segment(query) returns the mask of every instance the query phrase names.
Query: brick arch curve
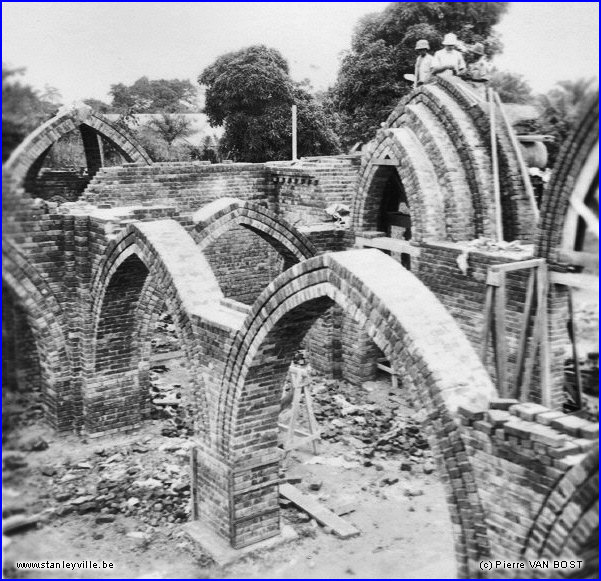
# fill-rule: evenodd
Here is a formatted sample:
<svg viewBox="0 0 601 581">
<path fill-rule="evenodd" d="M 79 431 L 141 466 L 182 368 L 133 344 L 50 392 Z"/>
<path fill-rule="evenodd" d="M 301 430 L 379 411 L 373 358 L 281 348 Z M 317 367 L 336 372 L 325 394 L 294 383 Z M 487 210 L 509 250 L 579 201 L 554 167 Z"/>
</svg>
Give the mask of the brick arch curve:
<svg viewBox="0 0 601 581">
<path fill-rule="evenodd" d="M 52 427 L 60 431 L 71 430 L 81 422 L 81 398 L 73 374 L 72 359 L 65 331 L 65 325 L 61 308 L 48 285 L 38 271 L 27 259 L 16 246 L 3 238 L 2 249 L 2 280 L 15 295 L 19 303 L 24 309 L 36 343 L 42 375 L 45 418 Z"/>
<path fill-rule="evenodd" d="M 5 169 L 9 171 L 14 182 L 17 187 L 24 187 L 27 181 L 38 173 L 49 150 L 60 138 L 74 130 L 82 130 L 82 137 L 91 139 L 99 135 L 107 139 L 128 162 L 135 162 L 150 165 L 152 161 L 141 145 L 131 134 L 122 128 L 118 127 L 103 116 L 84 104 L 70 108 L 62 108 L 54 117 L 47 121 L 27 136 L 24 140 L 13 152 L 4 165 Z M 95 173 L 99 166 L 90 169 Z"/>
<path fill-rule="evenodd" d="M 590 187 L 598 187 L 599 173 L 599 102 L 597 93 L 583 105 L 580 117 L 575 129 L 562 146 L 555 164 L 552 178 L 544 197 L 541 212 L 541 218 L 536 250 L 538 255 L 553 263 L 557 262 L 556 252 L 566 241 L 564 228 L 569 217 L 570 199 L 574 193 L 583 201 Z"/>
<path fill-rule="evenodd" d="M 491 381 L 465 337 L 449 314 L 421 282 L 392 259 L 377 251 L 364 250 L 325 254 L 296 265 L 275 279 L 257 300 L 230 350 L 225 369 L 218 411 L 218 451 L 233 486 L 228 501 L 229 513 L 223 516 L 228 525 L 229 540 L 236 547 L 277 533 L 278 495 L 273 476 L 278 474 L 277 422 L 282 385 L 294 351 L 314 320 L 335 302 L 365 327 L 370 337 L 394 364 L 422 388 L 412 390 L 416 402 L 428 411 L 427 428 L 447 486 L 448 501 L 455 528 L 461 571 L 467 571 L 467 554 L 488 555 L 484 517 L 477 495 L 465 492 L 477 490 L 454 413 L 459 404 L 484 406 L 495 393 Z M 245 491 L 237 492 L 234 482 L 251 470 L 254 486 L 251 499 Z M 196 514 L 204 515 L 212 511 L 201 503 Z M 263 511 L 262 525 L 252 518 L 258 510 Z M 461 361 L 461 375 L 457 371 L 456 361 Z"/>
<path fill-rule="evenodd" d="M 219 309 L 223 295 L 208 263 L 186 230 L 174 220 L 161 220 L 152 222 L 130 224 L 109 245 L 96 271 L 91 290 L 91 313 L 93 321 L 93 339 L 90 349 L 89 385 L 93 386 L 109 380 L 118 384 L 125 377 L 132 390 L 138 390 L 134 395 L 138 408 L 127 421 L 133 425 L 144 409 L 144 396 L 141 392 L 138 370 L 149 366 L 144 364 L 150 353 L 147 344 L 153 318 L 153 308 L 157 306 L 148 300 L 154 295 L 160 295 L 173 317 L 177 335 L 190 366 L 197 364 L 199 355 L 194 319 L 205 316 Z M 121 341 L 123 364 L 122 368 L 113 365 L 113 372 L 105 366 L 101 349 L 111 349 L 97 340 L 106 331 L 117 335 L 117 340 Z M 208 427 L 208 409 L 202 379 L 193 374 L 192 378 L 197 398 L 196 415 L 198 433 L 203 433 Z M 94 426 L 95 430 L 100 431 L 101 426 Z M 92 422 L 97 414 L 91 413 Z M 103 404 L 99 397 L 98 406 Z"/>
<path fill-rule="evenodd" d="M 543 503 L 533 524 L 522 554 L 526 559 L 556 559 L 565 556 L 581 556 L 587 548 L 586 544 L 598 528 L 599 449 L 594 447 L 579 463 L 568 470 L 555 486 Z"/>
<path fill-rule="evenodd" d="M 241 225 L 254 232 L 273 246 L 284 258 L 287 266 L 316 255 L 317 251 L 312 242 L 292 225 L 264 206 L 251 201 L 245 201 L 234 198 L 221 198 L 204 206 L 193 215 L 194 227 L 191 234 L 201 250 L 205 249 L 225 232 L 236 225 Z"/>
<path fill-rule="evenodd" d="M 418 224 L 414 238 L 444 239 L 453 241 L 468 240 L 481 236 L 495 237 L 494 203 L 491 160 L 489 119 L 486 104 L 470 96 L 468 86 L 460 80 L 439 79 L 432 83 L 420 87 L 402 99 L 376 134 L 375 139 L 364 149 L 356 194 L 353 203 L 353 226 L 357 231 L 374 229 L 373 211 L 379 206 L 382 193 L 378 181 L 379 164 L 383 161 L 397 168 L 406 190 L 413 190 L 413 205 L 410 209 L 412 221 Z M 535 230 L 535 218 L 526 195 L 516 158 L 506 129 L 498 123 L 497 134 L 502 192 L 503 224 L 506 239 L 530 240 Z M 403 142 L 405 146 L 400 148 L 397 142 Z M 423 220 L 430 213 L 430 221 Z"/>
<path fill-rule="evenodd" d="M 408 149 L 409 143 L 404 143 L 399 138 L 399 132 L 392 130 L 381 130 L 378 134 L 373 154 L 362 165 L 359 180 L 359 191 L 355 197 L 353 206 L 354 226 L 356 230 L 375 230 L 377 217 L 382 200 L 385 182 L 382 178 L 384 174 L 389 174 L 393 171 L 397 172 L 405 189 L 409 204 L 412 221 L 413 239 L 419 241 L 425 239 L 446 239 L 444 200 L 438 184 L 433 180 L 433 170 L 425 160 L 421 168 L 417 159 L 421 152 L 412 152 Z M 376 164 L 381 157 L 397 163 L 396 167 Z"/>
</svg>

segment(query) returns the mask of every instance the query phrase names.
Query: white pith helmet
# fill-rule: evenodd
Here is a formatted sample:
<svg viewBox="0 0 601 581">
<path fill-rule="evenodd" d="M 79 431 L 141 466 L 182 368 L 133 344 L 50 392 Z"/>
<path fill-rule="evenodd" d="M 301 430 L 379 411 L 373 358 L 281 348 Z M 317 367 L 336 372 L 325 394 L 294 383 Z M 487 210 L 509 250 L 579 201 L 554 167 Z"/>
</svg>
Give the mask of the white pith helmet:
<svg viewBox="0 0 601 581">
<path fill-rule="evenodd" d="M 453 33 L 449 33 L 444 36 L 444 38 L 442 44 L 445 45 L 450 45 L 455 46 L 457 43 L 457 36 Z"/>
</svg>

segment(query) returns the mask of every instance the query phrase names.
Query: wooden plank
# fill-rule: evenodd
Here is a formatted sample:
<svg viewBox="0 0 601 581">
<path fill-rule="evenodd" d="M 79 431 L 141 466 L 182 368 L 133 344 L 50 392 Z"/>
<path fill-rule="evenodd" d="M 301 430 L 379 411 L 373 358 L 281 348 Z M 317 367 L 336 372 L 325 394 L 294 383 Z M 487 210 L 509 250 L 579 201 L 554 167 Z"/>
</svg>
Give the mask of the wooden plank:
<svg viewBox="0 0 601 581">
<path fill-rule="evenodd" d="M 298 436 L 305 437 L 309 436 L 310 434 L 305 430 L 304 430 L 296 428 L 294 430 L 294 434 Z M 278 428 L 284 431 L 288 432 L 289 428 L 289 426 L 285 424 L 281 423 L 278 423 Z"/>
<path fill-rule="evenodd" d="M 599 278 L 594 275 L 582 273 L 571 273 L 549 272 L 549 281 L 554 284 L 559 284 L 575 288 L 585 289 L 598 292 L 599 288 Z"/>
<path fill-rule="evenodd" d="M 182 350 L 173 351 L 164 353 L 158 353 L 151 355 L 150 360 L 151 363 L 157 363 L 170 360 L 172 359 L 181 358 L 185 357 L 185 352 Z"/>
<path fill-rule="evenodd" d="M 540 364 L 541 386 L 541 404 L 547 407 L 551 407 L 551 386 L 550 363 L 550 358 L 548 334 L 548 315 L 547 308 L 548 286 L 548 275 L 546 264 L 540 266 L 537 270 L 538 277 L 537 284 L 538 293 L 537 302 L 539 306 L 540 317 Z"/>
<path fill-rule="evenodd" d="M 523 142 L 548 142 L 553 141 L 553 137 L 549 135 L 532 134 L 518 134 L 517 137 L 518 141 Z"/>
<path fill-rule="evenodd" d="M 381 363 L 377 363 L 377 369 L 385 372 L 390 374 L 391 378 L 391 381 L 393 389 L 398 389 L 398 374 L 393 370 L 392 366 Z M 380 359 L 377 361 L 388 361 L 385 359 Z"/>
<path fill-rule="evenodd" d="M 498 287 L 500 283 L 501 277 L 501 272 L 497 271 L 496 273 L 489 269 L 487 272 L 486 284 L 490 286 Z"/>
<path fill-rule="evenodd" d="M 287 451 L 294 449 L 294 443 L 296 426 L 300 409 L 300 403 L 301 391 L 297 383 L 298 379 L 296 374 L 292 373 L 291 376 L 293 393 L 292 410 L 287 439 L 284 445 L 284 450 Z"/>
<path fill-rule="evenodd" d="M 493 95 L 501 113 L 503 120 L 518 162 L 525 190 L 529 200 L 537 224 L 538 223 L 540 215 L 535 196 L 528 169 L 524 161 L 521 148 L 514 130 L 507 116 L 504 108 L 498 94 L 493 91 Z"/>
<path fill-rule="evenodd" d="M 313 405 L 312 397 L 309 385 L 306 382 L 303 386 L 303 391 L 305 398 L 305 404 L 307 412 L 307 418 L 309 423 L 310 435 L 313 452 L 316 456 L 319 452 L 318 443 L 320 439 L 320 434 L 319 427 L 316 420 Z"/>
<path fill-rule="evenodd" d="M 420 253 L 420 248 L 413 245 L 409 241 L 393 239 L 388 237 L 381 237 L 370 239 L 361 237 L 357 237 L 355 243 L 358 246 L 369 248 L 374 248 L 404 254 L 409 254 L 410 256 L 419 257 Z"/>
<path fill-rule="evenodd" d="M 526 293 L 522 324 L 518 344 L 516 370 L 514 378 L 513 387 L 510 397 L 514 398 L 521 399 L 520 386 L 522 378 L 527 346 L 528 332 L 530 325 L 531 314 L 535 282 L 537 274 L 536 271 L 530 271 L 529 276 Z"/>
<path fill-rule="evenodd" d="M 599 263 L 599 256 L 596 254 L 586 252 L 569 250 L 558 250 L 558 260 L 563 263 L 567 263 L 571 265 L 593 268 L 594 269 L 598 269 Z"/>
<path fill-rule="evenodd" d="M 481 360 L 485 366 L 488 353 L 488 341 L 491 328 L 492 314 L 492 310 L 494 299 L 495 286 L 487 286 L 484 310 L 484 317 L 485 315 L 484 325 L 481 337 Z"/>
<path fill-rule="evenodd" d="M 599 238 L 599 223 L 598 216 L 589 208 L 585 204 L 583 200 L 572 197 L 570 200 L 570 205 L 585 222 L 588 229 L 594 234 L 597 239 Z"/>
<path fill-rule="evenodd" d="M 505 276 L 502 272 L 502 278 L 496 292 L 496 300 L 494 308 L 495 321 L 494 325 L 495 331 L 495 340 L 497 387 L 501 397 L 507 397 L 507 346 L 506 323 L 506 293 Z"/>
<path fill-rule="evenodd" d="M 493 94 L 493 90 L 489 87 L 488 95 L 490 122 L 491 152 L 493 175 L 494 198 L 495 204 L 495 220 L 497 239 L 501 243 L 504 239 L 502 220 L 502 211 L 499 174 L 497 144 L 495 110 L 495 104 Z"/>
<path fill-rule="evenodd" d="M 352 525 L 322 505 L 312 497 L 304 493 L 297 488 L 290 484 L 281 484 L 279 487 L 280 494 L 292 502 L 302 510 L 310 515 L 320 524 L 328 527 L 334 531 L 337 536 L 344 539 L 360 535 L 360 531 Z"/>
<path fill-rule="evenodd" d="M 194 445 L 190 451 L 190 466 L 191 482 L 195 483 L 199 482 L 198 477 L 198 448 Z M 195 520 L 199 519 L 198 502 L 198 487 L 193 484 L 190 488 L 191 492 L 191 507 L 192 519 Z"/>
<path fill-rule="evenodd" d="M 395 160 L 382 158 L 376 158 L 371 160 L 371 163 L 374 165 L 398 166 L 399 162 Z"/>
<path fill-rule="evenodd" d="M 536 259 L 532 259 L 515 262 L 492 265 L 489 267 L 489 271 L 496 272 L 510 272 L 530 268 L 537 267 L 544 263 L 546 259 L 538 258 Z"/>
<path fill-rule="evenodd" d="M 574 314 L 573 298 L 572 293 L 572 288 L 568 288 L 568 305 L 570 326 L 569 331 L 572 348 L 572 356 L 574 363 L 574 371 L 576 383 L 576 395 L 574 404 L 578 410 L 582 407 L 582 380 L 580 368 L 579 356 L 577 346 L 577 335 L 576 322 Z"/>
<path fill-rule="evenodd" d="M 381 370 L 390 374 L 393 374 L 392 368 L 389 366 L 382 364 L 378 363 L 377 365 L 377 369 L 380 370 Z"/>
<path fill-rule="evenodd" d="M 46 515 L 43 513 L 36 513 L 38 514 L 28 515 L 20 514 L 12 516 L 2 520 L 2 534 L 8 534 L 15 532 L 24 528 L 28 528 L 38 524 L 38 522 L 43 521 Z"/>
</svg>

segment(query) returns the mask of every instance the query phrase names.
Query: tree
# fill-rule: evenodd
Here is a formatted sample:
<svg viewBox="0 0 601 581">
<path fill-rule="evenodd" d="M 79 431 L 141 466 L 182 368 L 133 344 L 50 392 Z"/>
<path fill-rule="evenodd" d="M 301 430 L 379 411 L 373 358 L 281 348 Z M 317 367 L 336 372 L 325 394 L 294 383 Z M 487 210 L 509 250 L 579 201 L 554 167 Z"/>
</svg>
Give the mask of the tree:
<svg viewBox="0 0 601 581">
<path fill-rule="evenodd" d="M 464 43 L 482 42 L 489 57 L 501 50 L 501 43 L 492 28 L 506 11 L 508 2 L 395 2 L 386 7 L 383 12 L 367 15 L 360 20 L 354 32 L 351 49 L 343 56 L 336 83 L 333 89 L 334 99 L 343 123 L 343 142 L 347 145 L 370 139 L 375 131 L 402 97 L 413 88 L 403 77 L 404 73 L 412 73 L 416 57 L 414 48 L 416 41 L 423 38 L 428 40 L 433 51 L 439 49 L 445 32 L 455 32 Z"/>
<path fill-rule="evenodd" d="M 296 103 L 298 110 L 298 152 L 299 156 L 316 155 L 328 155 L 339 151 L 338 140 L 333 128 L 321 105 L 302 84 L 296 83 L 290 78 L 288 64 L 281 54 L 274 49 L 259 45 L 222 55 L 201 73 L 197 82 L 207 87 L 205 111 L 212 126 L 224 125 L 225 130 L 221 145 L 221 152 L 239 161 L 259 162 L 291 158 L 291 105 Z"/>
<path fill-rule="evenodd" d="M 547 93 L 538 97 L 538 105 L 541 111 L 539 123 L 540 132 L 553 136 L 553 141 L 547 144 L 549 156 L 549 167 L 553 167 L 559 150 L 561 146 L 574 128 L 580 113 L 580 106 L 587 101 L 595 84 L 593 79 L 580 79 L 573 81 L 560 81 Z"/>
<path fill-rule="evenodd" d="M 183 115 L 173 115 L 164 113 L 159 116 L 152 118 L 147 124 L 159 134 L 159 135 L 167 144 L 170 148 L 176 139 L 188 137 L 193 133 L 191 121 Z"/>
<path fill-rule="evenodd" d="M 510 103 L 526 104 L 534 102 L 534 96 L 530 86 L 523 76 L 512 72 L 494 70 L 490 82 L 490 86 L 496 91 L 503 102 Z"/>
<path fill-rule="evenodd" d="M 95 98 L 89 98 L 83 100 L 84 103 L 92 108 L 96 112 L 103 114 L 108 114 L 114 112 L 111 106 L 103 101 Z"/>
<path fill-rule="evenodd" d="M 3 63 L 2 68 L 2 158 L 4 162 L 24 138 L 46 120 L 50 118 L 57 109 L 57 105 L 42 99 L 33 87 L 21 83 L 17 78 L 25 72 L 25 68 L 11 68 Z M 55 97 L 56 93 L 52 90 Z"/>
<path fill-rule="evenodd" d="M 197 98 L 198 92 L 194 85 L 189 80 L 167 79 L 150 80 L 146 77 L 142 77 L 129 86 L 120 83 L 111 85 L 110 93 L 112 97 L 111 106 L 115 112 L 151 113 L 176 113 L 193 112 L 198 110 Z"/>
</svg>

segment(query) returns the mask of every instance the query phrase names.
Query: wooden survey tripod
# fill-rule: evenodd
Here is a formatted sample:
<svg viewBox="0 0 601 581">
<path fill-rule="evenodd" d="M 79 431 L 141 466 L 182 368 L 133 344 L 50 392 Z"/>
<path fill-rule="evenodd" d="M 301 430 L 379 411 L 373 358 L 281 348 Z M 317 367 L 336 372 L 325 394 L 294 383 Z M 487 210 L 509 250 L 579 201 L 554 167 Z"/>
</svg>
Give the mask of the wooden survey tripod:
<svg viewBox="0 0 601 581">
<path fill-rule="evenodd" d="M 290 369 L 290 380 L 292 387 L 292 411 L 289 424 L 279 423 L 278 427 L 286 433 L 284 444 L 284 461 L 288 458 L 291 451 L 310 443 L 314 454 L 318 454 L 318 441 L 321 439 L 318 425 L 315 417 L 311 392 L 310 385 L 307 379 L 307 370 L 293 365 Z M 302 401 L 304 400 L 305 411 L 308 423 L 308 431 L 297 427 Z"/>
</svg>

